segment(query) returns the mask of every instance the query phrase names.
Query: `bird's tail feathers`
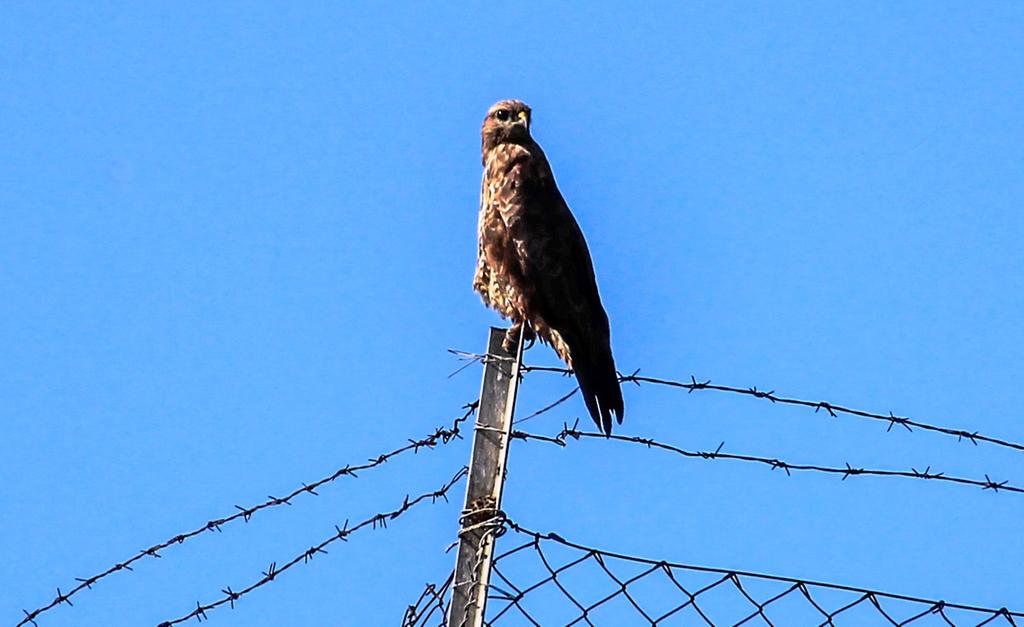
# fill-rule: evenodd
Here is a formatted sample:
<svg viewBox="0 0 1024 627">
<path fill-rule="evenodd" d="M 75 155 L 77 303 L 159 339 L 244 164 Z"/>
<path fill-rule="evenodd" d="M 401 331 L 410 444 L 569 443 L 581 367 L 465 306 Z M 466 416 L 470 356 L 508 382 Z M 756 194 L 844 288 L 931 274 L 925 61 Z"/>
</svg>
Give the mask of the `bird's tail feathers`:
<svg viewBox="0 0 1024 627">
<path fill-rule="evenodd" d="M 573 367 L 587 408 L 596 425 L 606 434 L 611 435 L 613 414 L 620 425 L 624 415 L 624 405 L 619 382 L 611 352 L 610 347 L 602 347 L 596 351 L 579 350 L 573 346 Z"/>
</svg>

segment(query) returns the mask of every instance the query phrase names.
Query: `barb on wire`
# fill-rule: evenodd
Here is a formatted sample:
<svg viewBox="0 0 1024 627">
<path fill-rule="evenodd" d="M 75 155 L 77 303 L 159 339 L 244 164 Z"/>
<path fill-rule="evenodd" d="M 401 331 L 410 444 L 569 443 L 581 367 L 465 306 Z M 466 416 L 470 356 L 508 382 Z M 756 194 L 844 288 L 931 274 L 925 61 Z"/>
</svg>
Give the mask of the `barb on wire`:
<svg viewBox="0 0 1024 627">
<path fill-rule="evenodd" d="M 392 511 L 375 514 L 350 527 L 347 519 L 341 527 L 335 526 L 336 533 L 303 551 L 281 566 L 273 561 L 261 577 L 247 587 L 234 591 L 229 587 L 221 591 L 225 595 L 218 600 L 205 604 L 196 603 L 196 608 L 181 617 L 160 623 L 158 627 L 167 627 L 185 622 L 191 618 L 206 619 L 206 612 L 228 603 L 233 609 L 235 600 L 269 583 L 282 573 L 301 563 L 307 563 L 318 554 L 327 554 L 326 547 L 337 541 L 347 541 L 350 535 L 366 527 L 387 527 L 387 523 L 399 517 L 421 502 L 428 500 L 433 503 L 440 499 L 447 501 L 447 492 L 468 474 L 468 467 L 462 467 L 447 483 L 437 490 L 421 494 L 413 499 L 406 495 L 401 505 Z"/>
<path fill-rule="evenodd" d="M 822 412 L 826 413 L 831 417 L 837 417 L 841 414 L 875 420 L 887 423 L 887 432 L 898 426 L 910 432 L 917 429 L 944 434 L 977 445 L 982 442 L 1019 451 L 1024 451 L 1024 444 L 982 434 L 976 431 L 931 424 L 896 415 L 892 412 L 880 413 L 857 409 L 826 401 L 811 401 L 777 395 L 774 390 L 764 391 L 755 387 L 742 387 L 714 384 L 710 379 L 702 381 L 691 375 L 689 382 L 654 377 L 640 376 L 639 369 L 628 375 L 619 375 L 619 382 L 624 383 L 633 383 L 637 385 L 644 383 L 684 389 L 691 393 L 695 391 L 707 390 L 733 393 L 766 400 L 774 404 L 782 404 L 800 406 L 814 409 L 815 413 Z M 524 364 L 521 368 L 521 372 L 547 372 L 567 375 L 572 374 L 573 370 L 557 367 L 537 366 Z M 470 357 L 476 354 L 459 352 L 463 356 Z"/>
<path fill-rule="evenodd" d="M 291 504 L 292 499 L 303 494 L 318 495 L 317 488 L 345 476 L 356 478 L 359 472 L 377 467 L 408 451 L 417 452 L 421 449 L 432 449 L 439 444 L 445 444 L 460 437 L 460 426 L 476 411 L 479 401 L 474 401 L 463 406 L 465 413 L 455 419 L 450 427 L 440 427 L 426 436 L 417 440 L 409 440 L 407 444 L 372 458 L 361 464 L 347 465 L 320 479 L 295 489 L 284 497 L 268 496 L 267 501 L 248 507 L 235 505 L 236 513 L 220 518 L 213 519 L 190 531 L 178 534 L 164 541 L 139 551 L 129 558 L 113 565 L 102 572 L 87 578 L 76 578 L 78 584 L 63 594 L 58 587 L 56 596 L 47 604 L 32 611 L 23 610 L 25 615 L 17 625 L 35 624 L 35 619 L 45 612 L 63 603 L 71 604 L 70 598 L 83 589 L 91 589 L 94 584 L 116 572 L 133 569 L 131 565 L 147 556 L 161 558 L 160 552 L 176 544 L 181 544 L 194 537 L 207 532 L 222 531 L 222 526 L 240 519 L 247 523 L 254 514 L 268 508 Z"/>
<path fill-rule="evenodd" d="M 776 458 L 722 452 L 724 442 L 714 451 L 693 451 L 639 436 L 607 435 L 603 433 L 580 431 L 575 424 L 571 427 L 564 425 L 562 431 L 554 436 L 547 436 L 518 431 L 512 432 L 512 438 L 527 441 L 540 441 L 564 447 L 570 439 L 575 441 L 586 439 L 610 440 L 635 444 L 667 451 L 689 458 L 720 459 L 756 463 L 770 466 L 772 470 L 781 469 L 789 476 L 794 471 L 805 471 L 841 475 L 843 480 L 853 476 L 863 475 L 922 479 L 976 486 L 986 490 L 1024 493 L 1024 489 L 1010 484 L 1006 481 L 995 481 L 985 474 L 985 480 L 958 477 L 932 471 L 930 466 L 922 470 L 881 470 L 851 466 L 848 462 L 842 467 L 790 463 Z"/>
<path fill-rule="evenodd" d="M 577 625 L 622 624 L 624 615 L 640 616 L 644 624 L 655 626 L 682 619 L 688 624 L 818 624 L 822 626 L 862 625 L 869 614 L 888 624 L 902 626 L 920 621 L 934 621 L 936 616 L 949 625 L 963 624 L 980 625 L 1000 624 L 1017 625 L 1024 613 L 931 599 L 831 583 L 746 571 L 685 564 L 624 554 L 573 542 L 555 533 L 538 533 L 509 520 L 505 525 L 526 540 L 496 556 L 492 566 L 497 582 L 491 585 L 493 605 L 485 624 L 496 625 L 508 620 L 515 623 Z M 430 616 L 421 612 L 419 621 L 405 623 L 410 627 L 425 627 Z M 515 579 L 530 576 L 529 581 L 516 583 Z M 443 606 L 443 599 L 431 601 Z"/>
</svg>

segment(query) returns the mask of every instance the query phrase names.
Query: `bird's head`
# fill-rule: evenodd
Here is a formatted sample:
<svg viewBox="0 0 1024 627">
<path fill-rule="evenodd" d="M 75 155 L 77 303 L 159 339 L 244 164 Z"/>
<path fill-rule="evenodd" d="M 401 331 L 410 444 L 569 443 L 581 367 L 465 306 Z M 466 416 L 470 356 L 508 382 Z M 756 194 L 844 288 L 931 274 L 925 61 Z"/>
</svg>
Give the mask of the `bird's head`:
<svg viewBox="0 0 1024 627">
<path fill-rule="evenodd" d="M 522 143 L 531 139 L 529 130 L 531 119 L 531 108 L 522 101 L 511 99 L 500 101 L 491 106 L 484 120 L 482 128 L 482 146 L 484 154 L 494 147 L 503 143 Z"/>
</svg>

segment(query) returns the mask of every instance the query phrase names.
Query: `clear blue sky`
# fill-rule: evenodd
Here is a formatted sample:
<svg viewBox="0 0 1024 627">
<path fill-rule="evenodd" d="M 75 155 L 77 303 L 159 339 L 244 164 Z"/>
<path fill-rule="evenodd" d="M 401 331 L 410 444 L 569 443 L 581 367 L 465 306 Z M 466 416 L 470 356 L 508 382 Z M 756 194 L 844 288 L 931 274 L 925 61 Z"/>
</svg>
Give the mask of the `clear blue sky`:
<svg viewBox="0 0 1024 627">
<path fill-rule="evenodd" d="M 493 100 L 515 96 L 534 106 L 534 130 L 591 245 L 620 370 L 774 389 L 1022 440 L 1024 261 L 1024 6 L 1012 2 L 692 3 L 651 6 L 490 3 L 461 8 L 423 3 L 353 8 L 340 3 L 234 4 L 7 2 L 0 9 L 0 294 L 0 477 L 4 478 L 0 512 L 0 615 L 11 622 L 73 582 L 170 535 L 396 446 L 449 420 L 479 391 L 479 368 L 446 378 L 458 365 L 445 348 L 482 349 L 495 318 L 471 291 L 479 183 L 479 122 Z M 909 480 L 785 475 L 757 467 L 697 461 L 593 442 L 561 451 L 538 444 L 514 447 L 506 508 L 520 522 L 603 547 L 693 563 L 758 570 L 993 606 L 1024 607 L 1024 497 Z M 405 494 L 436 488 L 469 457 L 468 441 L 399 461 L 215 536 L 204 536 L 109 580 L 41 618 L 44 626 L 156 624 L 250 581 L 271 561 L 282 561 L 333 531 L 333 523 L 394 507 Z M 625 433 L 811 463 L 939 470 L 1024 483 L 1022 455 L 849 419 L 837 420 L 738 397 L 627 387 Z M 335 549 L 210 618 L 218 625 L 379 625 L 395 623 L 426 582 L 445 577 L 463 489 L 452 504 L 426 508 Z M 524 381 L 520 408 L 529 412 L 572 388 L 568 380 L 538 374 Z M 546 434 L 586 413 L 576 399 L 529 425 Z M 551 350 L 537 346 L 528 361 L 554 365 Z"/>
</svg>

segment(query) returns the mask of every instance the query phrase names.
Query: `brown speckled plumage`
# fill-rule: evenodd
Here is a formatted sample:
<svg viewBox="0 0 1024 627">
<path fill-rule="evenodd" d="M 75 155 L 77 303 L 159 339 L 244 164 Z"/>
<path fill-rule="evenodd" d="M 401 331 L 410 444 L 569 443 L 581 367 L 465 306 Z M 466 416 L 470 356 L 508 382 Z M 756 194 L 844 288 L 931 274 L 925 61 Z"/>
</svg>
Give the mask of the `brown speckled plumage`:
<svg viewBox="0 0 1024 627">
<path fill-rule="evenodd" d="M 623 402 L 611 351 L 609 322 L 599 296 L 593 266 L 584 236 L 558 189 L 544 153 L 530 135 L 531 109 L 523 102 L 505 99 L 490 107 L 482 127 L 483 176 L 479 219 L 478 260 L 473 285 L 486 304 L 517 324 L 523 323 L 554 350 L 575 371 L 588 411 L 599 427 L 610 434 L 613 413 L 620 424 L 623 416 Z"/>
</svg>

